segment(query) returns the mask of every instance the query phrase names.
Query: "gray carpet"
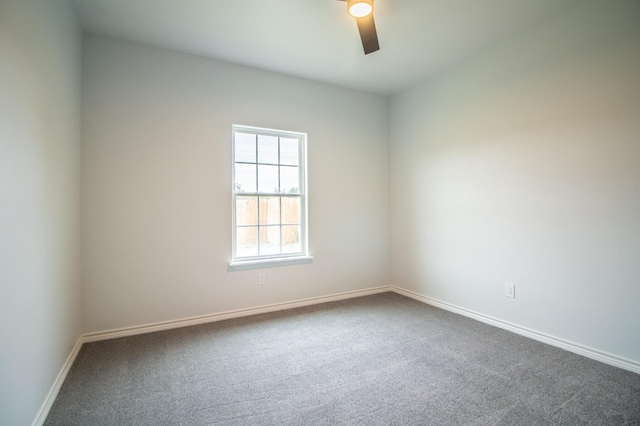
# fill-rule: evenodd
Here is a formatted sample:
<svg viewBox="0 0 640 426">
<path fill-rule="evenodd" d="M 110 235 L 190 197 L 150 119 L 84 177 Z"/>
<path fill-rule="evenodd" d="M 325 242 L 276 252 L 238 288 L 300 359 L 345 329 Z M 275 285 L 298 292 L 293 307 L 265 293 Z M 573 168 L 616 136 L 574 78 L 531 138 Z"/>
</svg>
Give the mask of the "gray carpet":
<svg viewBox="0 0 640 426">
<path fill-rule="evenodd" d="M 640 417 L 640 376 L 390 293 L 139 336 L 84 344 L 46 420 L 46 425 L 332 425 L 336 424 L 457 425 L 638 425 Z"/>
</svg>

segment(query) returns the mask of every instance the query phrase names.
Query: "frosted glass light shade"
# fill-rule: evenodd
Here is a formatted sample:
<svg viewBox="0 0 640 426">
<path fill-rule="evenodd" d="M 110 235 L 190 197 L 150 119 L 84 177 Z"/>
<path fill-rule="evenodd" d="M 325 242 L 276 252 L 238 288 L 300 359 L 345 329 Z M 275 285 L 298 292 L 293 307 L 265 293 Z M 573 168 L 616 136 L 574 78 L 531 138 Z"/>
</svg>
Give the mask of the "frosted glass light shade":
<svg viewBox="0 0 640 426">
<path fill-rule="evenodd" d="M 355 18 L 359 18 L 367 16 L 373 12 L 373 0 L 348 0 L 347 5 L 348 13 Z"/>
</svg>

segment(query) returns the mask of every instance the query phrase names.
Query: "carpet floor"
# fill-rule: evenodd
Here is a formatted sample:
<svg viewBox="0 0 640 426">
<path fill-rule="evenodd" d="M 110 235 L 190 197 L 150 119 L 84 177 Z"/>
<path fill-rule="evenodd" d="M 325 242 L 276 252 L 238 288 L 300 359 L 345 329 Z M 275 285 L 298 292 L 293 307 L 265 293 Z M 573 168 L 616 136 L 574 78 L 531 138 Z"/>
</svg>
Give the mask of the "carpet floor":
<svg viewBox="0 0 640 426">
<path fill-rule="evenodd" d="M 612 367 L 518 335 L 391 293 L 383 294 L 155 333 L 84 344 L 44 424 L 48 425 L 378 425 L 640 425 L 640 375 Z"/>
</svg>

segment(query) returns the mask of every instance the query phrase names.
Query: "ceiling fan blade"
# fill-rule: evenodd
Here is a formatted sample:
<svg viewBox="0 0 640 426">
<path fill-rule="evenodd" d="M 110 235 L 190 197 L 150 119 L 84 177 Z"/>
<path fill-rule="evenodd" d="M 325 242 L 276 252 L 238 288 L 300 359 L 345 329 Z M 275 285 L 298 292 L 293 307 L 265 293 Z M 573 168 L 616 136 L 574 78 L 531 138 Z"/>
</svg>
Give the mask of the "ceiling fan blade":
<svg viewBox="0 0 640 426">
<path fill-rule="evenodd" d="M 365 54 L 370 54 L 380 49 L 374 20 L 373 14 L 368 15 L 368 16 L 360 18 L 356 18 L 357 24 Z"/>
</svg>

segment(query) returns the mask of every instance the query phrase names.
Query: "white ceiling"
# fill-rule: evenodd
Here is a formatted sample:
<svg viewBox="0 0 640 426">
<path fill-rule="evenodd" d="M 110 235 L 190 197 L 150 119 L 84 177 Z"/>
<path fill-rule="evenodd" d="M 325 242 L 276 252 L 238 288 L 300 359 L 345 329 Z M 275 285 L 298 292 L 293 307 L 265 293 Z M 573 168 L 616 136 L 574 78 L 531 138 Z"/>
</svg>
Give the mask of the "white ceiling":
<svg viewBox="0 0 640 426">
<path fill-rule="evenodd" d="M 346 3 L 332 0 L 75 0 L 81 24 L 85 31 L 172 49 L 291 75 L 381 94 L 395 93 L 429 77 L 433 73 L 542 24 L 591 0 L 375 0 L 375 17 L 381 50 L 370 55 L 364 56 L 355 21 L 346 14 Z"/>
</svg>

